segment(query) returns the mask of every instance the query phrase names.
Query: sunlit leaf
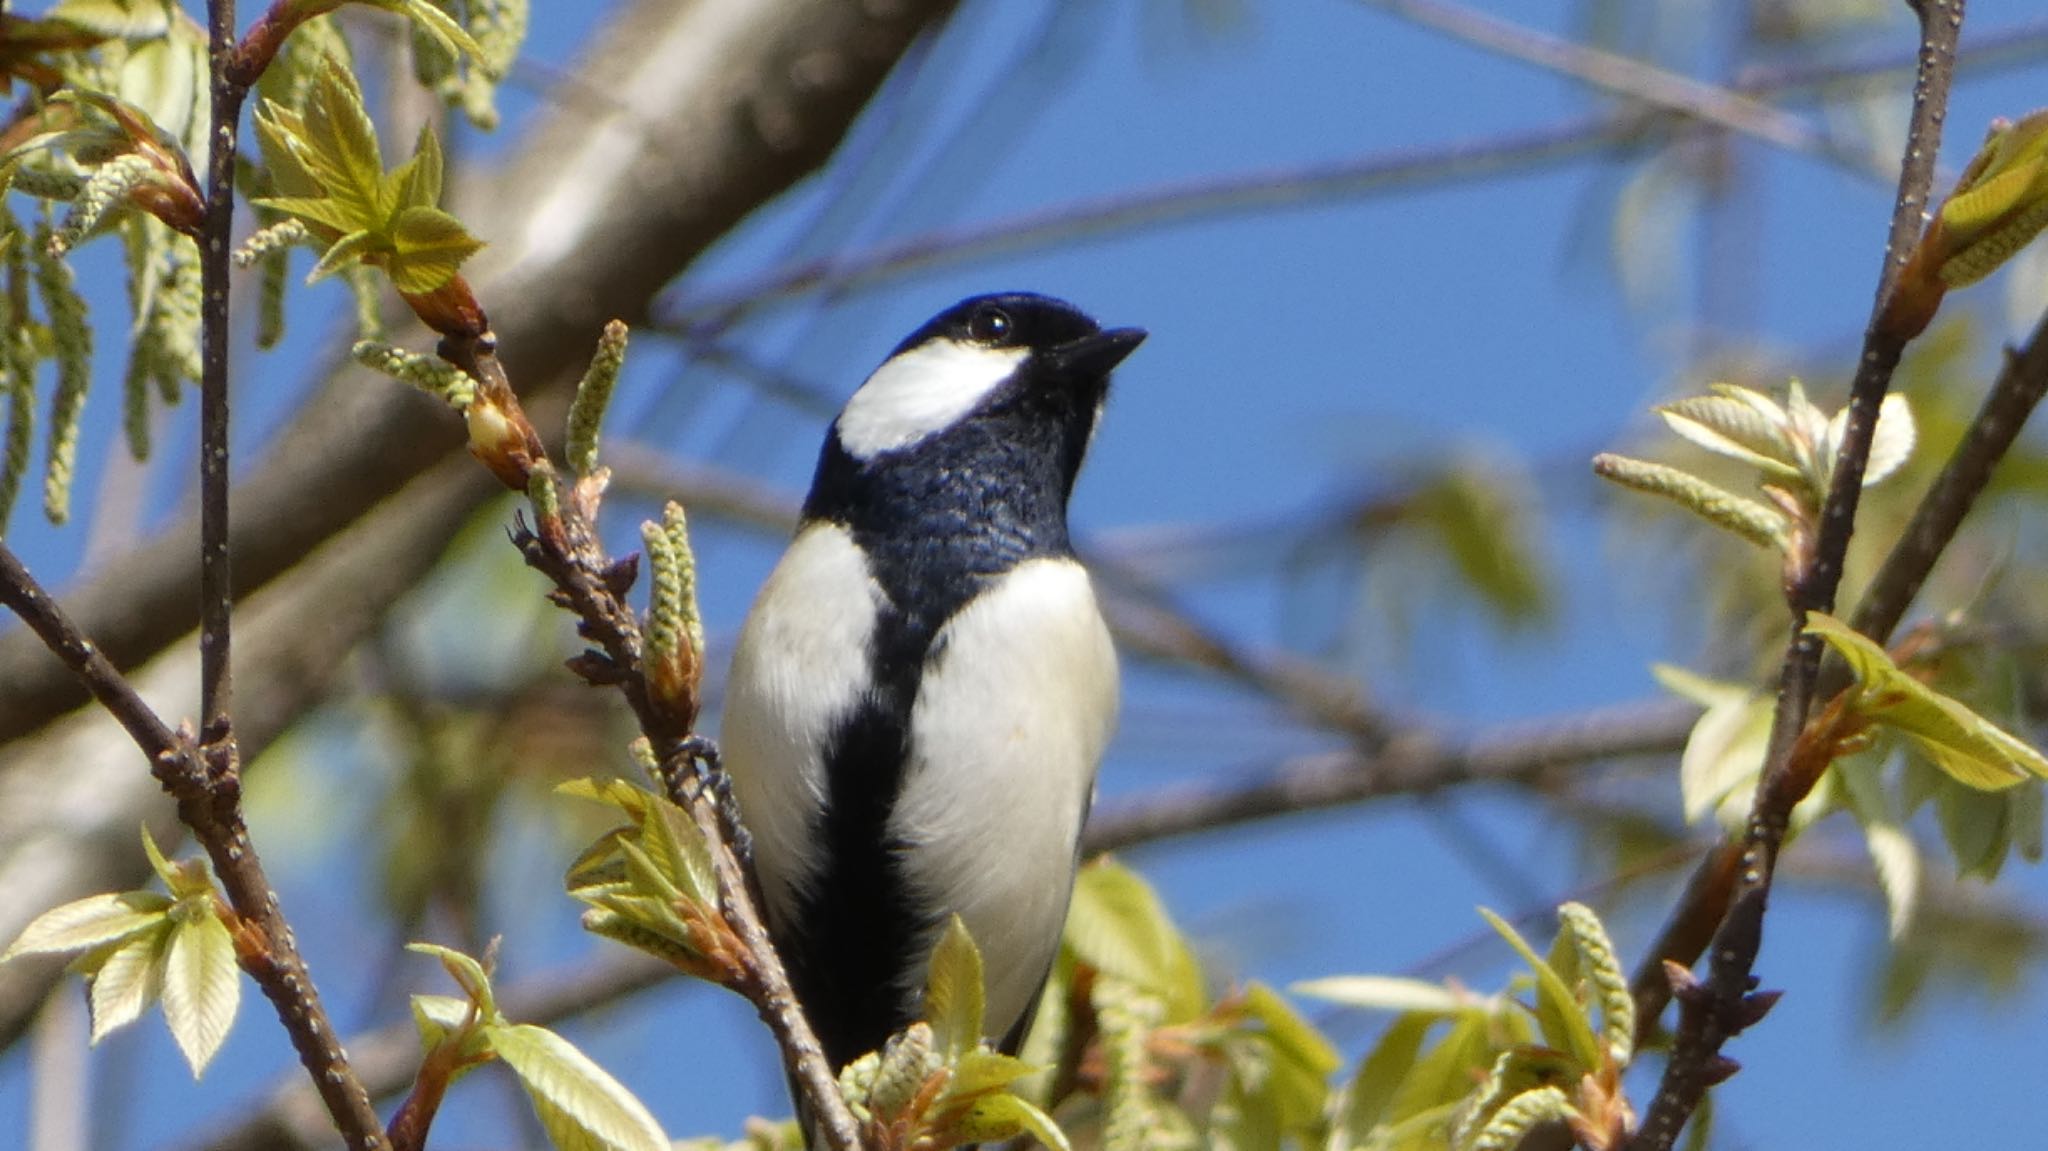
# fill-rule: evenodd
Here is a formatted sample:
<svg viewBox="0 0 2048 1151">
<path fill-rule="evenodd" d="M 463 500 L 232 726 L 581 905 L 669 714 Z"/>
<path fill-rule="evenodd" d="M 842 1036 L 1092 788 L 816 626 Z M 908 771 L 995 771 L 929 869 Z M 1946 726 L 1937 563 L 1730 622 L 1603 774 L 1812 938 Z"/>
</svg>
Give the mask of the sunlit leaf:
<svg viewBox="0 0 2048 1151">
<path fill-rule="evenodd" d="M 1715 395 L 1690 397 L 1659 406 L 1656 410 L 1674 433 L 1714 453 L 1743 462 L 1782 479 L 1799 479 L 1801 473 L 1782 406 L 1759 393 L 1735 385 L 1715 384 Z"/>
<path fill-rule="evenodd" d="M 1688 823 L 1699 823 L 1732 795 L 1752 787 L 1764 764 L 1774 705 L 1769 698 L 1744 685 L 1712 680 L 1670 665 L 1654 665 L 1651 671 L 1661 684 L 1674 693 L 1707 707 L 1688 737 L 1680 762 L 1680 781 L 1683 812 Z"/>
<path fill-rule="evenodd" d="M 1590 1070 L 1601 1066 L 1601 1048 L 1584 1009 L 1570 989 L 1551 966 L 1507 921 L 1488 909 L 1480 908 L 1479 912 L 1525 961 L 1536 978 L 1536 1010 L 1540 1028 L 1548 1044 L 1572 1057 L 1581 1069 Z"/>
<path fill-rule="evenodd" d="M 1389 1109 L 1417 1060 L 1427 1033 L 1437 1020 L 1436 1015 L 1418 1012 L 1399 1016 L 1390 1024 L 1372 1050 L 1361 1062 L 1346 1091 L 1339 1116 L 1339 1132 L 1348 1147 L 1360 1145 L 1369 1133 L 1389 1116 Z"/>
<path fill-rule="evenodd" d="M 984 1005 L 983 968 L 981 957 L 962 919 L 954 914 L 931 955 L 925 1003 L 925 1018 L 931 1025 L 942 1060 L 949 1064 L 956 1063 L 982 1041 Z"/>
<path fill-rule="evenodd" d="M 164 929 L 135 936 L 115 949 L 90 976 L 91 1040 L 96 1043 L 115 1030 L 135 1021 L 159 998 L 163 982 L 163 961 L 170 933 L 167 923 Z"/>
<path fill-rule="evenodd" d="M 1882 647 L 1829 616 L 1815 612 L 1808 617 L 1807 630 L 1822 637 L 1844 657 L 1862 686 L 1856 705 L 1858 712 L 1907 737 L 1928 758 L 1961 782 L 1987 791 L 2008 788 L 2031 776 L 2048 777 L 2048 758 L 1954 699 L 1936 691 L 1897 667 Z"/>
<path fill-rule="evenodd" d="M 1887 907 L 1889 932 L 1894 942 L 1903 936 L 1910 926 L 1917 908 L 1922 882 L 1921 854 L 1882 784 L 1877 765 L 1868 761 L 1839 763 L 1834 770 L 1850 808 L 1861 825 Z"/>
<path fill-rule="evenodd" d="M 32 920 L 6 949 L 0 952 L 0 963 L 19 955 L 71 953 L 105 945 L 162 926 L 173 900 L 150 890 L 92 896 L 56 907 Z"/>
<path fill-rule="evenodd" d="M 230 934 L 218 915 L 208 914 L 180 924 L 170 933 L 163 971 L 162 1000 L 166 1020 L 196 1079 L 201 1075 L 227 1036 L 239 1005 L 240 975 Z"/>
<path fill-rule="evenodd" d="M 460 221 L 445 211 L 429 207 L 408 207 L 400 210 L 392 221 L 390 237 L 394 249 L 386 268 L 394 284 L 402 293 L 429 294 L 448 282 L 464 262 L 483 247 L 483 242 L 470 235 Z"/>
<path fill-rule="evenodd" d="M 626 1088 L 566 1040 L 548 1030 L 529 1024 L 489 1024 L 484 1028 L 491 1048 L 515 1073 L 528 1092 L 555 1148 L 565 1151 L 669 1151 L 669 1143 L 651 1114 Z"/>
<path fill-rule="evenodd" d="M 1080 962 L 1160 997 L 1169 1007 L 1167 1022 L 1183 1022 L 1197 1017 L 1205 1006 L 1199 966 L 1151 889 L 1139 876 L 1111 860 L 1103 859 L 1084 867 L 1078 875 L 1063 942 Z"/>
</svg>

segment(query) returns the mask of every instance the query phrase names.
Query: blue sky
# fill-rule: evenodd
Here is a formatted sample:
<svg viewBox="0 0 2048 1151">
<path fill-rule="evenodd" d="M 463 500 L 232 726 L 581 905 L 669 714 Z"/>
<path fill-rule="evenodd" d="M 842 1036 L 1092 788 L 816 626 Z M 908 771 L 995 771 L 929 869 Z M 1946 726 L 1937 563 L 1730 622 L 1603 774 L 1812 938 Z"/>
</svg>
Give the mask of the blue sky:
<svg viewBox="0 0 2048 1151">
<path fill-rule="evenodd" d="M 1641 430 L 1647 404 L 1678 387 L 1704 234 L 1676 219 L 1669 294 L 1646 302 L 1621 291 L 1607 241 L 1614 196 L 1635 168 L 1582 158 L 1510 177 L 1186 222 L 924 272 L 865 290 L 826 312 L 803 302 L 762 315 L 742 332 L 753 352 L 843 397 L 901 335 L 959 296 L 1010 287 L 1052 292 L 1153 336 L 1124 369 L 1075 503 L 1077 531 L 1106 540 L 1140 527 L 1282 520 L 1456 450 L 1521 463 L 1545 478 L 1543 552 L 1563 594 L 1557 619 L 1540 631 L 1501 636 L 1475 610 L 1455 610 L 1406 652 L 1368 660 L 1376 699 L 1453 731 L 1651 696 L 1650 661 L 1696 659 L 1701 636 L 1645 610 L 1673 577 L 1617 547 L 1579 462 Z M 1204 32 L 1171 0 L 1090 5 L 1043 76 L 979 103 L 1049 5 L 971 0 L 916 79 L 862 125 L 849 151 L 883 158 L 860 185 L 842 168 L 764 212 L 685 278 L 679 298 L 709 297 L 773 268 L 827 203 L 860 205 L 835 248 L 852 252 L 942 227 L 987 223 L 1141 188 L 1320 164 L 1548 127 L 1605 107 L 1574 85 L 1340 0 L 1246 6 L 1241 19 Z M 1464 947 L 1448 967 L 1422 964 L 1485 935 L 1475 903 L 1521 911 L 1574 890 L 1577 833 L 1511 791 L 1305 817 L 1134 857 L 1224 967 L 1274 983 L 1344 971 L 1451 973 L 1491 986 L 1509 967 L 1503 947 Z M 2020 1082 L 2039 1061 L 2043 992 L 2033 981 L 2013 1001 L 1948 996 L 1898 1030 L 1878 1034 L 1866 1021 L 1868 958 L 1884 939 L 1874 903 L 1794 892 L 1776 904 L 1761 974 L 1789 993 L 1769 1021 L 1729 1049 L 1747 1070 L 1721 1092 L 1722 1145 L 1812 1149 L 1946 1145 L 1960 1129 L 1995 1140 L 2037 1125 Z M 1730 308 L 1768 347 L 1846 368 L 1868 307 L 1892 193 L 1877 182 L 1749 144 L 1737 153 L 1762 202 L 1747 293 Z M 672 1135 L 735 1131 L 742 1115 L 780 1110 L 780 1080 L 764 1037 L 739 1002 L 705 989 L 669 989 L 567 1030 L 646 1098 Z M 646 339 L 618 413 L 622 436 L 746 469 L 792 495 L 806 484 L 823 418 L 758 404 Z M 1193 777 L 1222 777 L 1328 741 L 1279 724 L 1267 708 L 1185 677 L 1135 669 L 1125 730 L 1103 778 L 1110 798 Z M 102 1147 L 149 1148 L 232 1110 L 281 1066 L 274 1029 L 253 995 L 225 1058 L 199 1087 L 151 1070 L 171 1052 L 154 1020 L 105 1046 L 101 1079 L 137 1085 Z M 351 1027 L 363 1024 L 370 959 L 347 925 L 368 896 L 355 869 L 281 847 L 277 865 L 311 962 Z M 513 966 L 529 971 L 584 951 L 567 899 L 535 901 L 524 893 L 556 890 L 561 862 L 537 831 L 506 847 L 499 915 Z M 1300 607 L 1265 580 L 1223 574 L 1178 589 L 1189 610 L 1243 642 L 1266 648 L 1301 637 Z M 1952 106 L 1944 167 L 1958 169 L 1989 119 L 2048 103 L 2048 65 L 1962 80 Z M 730 634 L 779 542 L 709 529 L 699 541 L 713 637 Z M 504 1099 L 481 1081 L 461 1087 L 436 1146 L 497 1144 Z M 531 55 L 559 66 L 603 5 L 538 4 Z M 14 542 L 53 580 L 73 569 L 88 528 L 48 529 L 22 510 Z M 1521 870 L 1511 890 L 1476 870 L 1445 829 L 1451 819 Z M 23 1127 L 24 1067 L 20 1051 L 0 1061 L 0 1144 Z M 1978 0 L 1964 38 L 2040 19 L 2027 0 Z M 1576 4 L 1487 4 L 1501 16 L 1569 36 Z M 289 376 L 330 307 L 299 306 L 301 343 L 259 361 L 262 380 Z M 1698 40 L 1676 63 L 1711 70 L 1719 47 L 1703 5 Z M 1654 924 L 1641 913 L 1618 920 L 1621 950 L 1632 956 Z M 109 436 L 118 418 L 108 391 L 93 398 L 91 434 Z M 1968 298 L 2006 335 L 1997 282 Z M 2005 880 L 2037 904 L 2048 885 L 2022 865 Z M 1903 8 L 1869 45 L 1910 45 Z M 1354 1056 L 1376 1024 L 1342 1019 L 1339 1029 Z M 291 394 L 280 387 L 255 403 L 280 412 Z M 611 527 L 623 530 L 643 512 L 619 505 Z M 513 126 L 535 97 L 512 94 Z M 939 148 L 965 122 L 971 144 Z"/>
</svg>

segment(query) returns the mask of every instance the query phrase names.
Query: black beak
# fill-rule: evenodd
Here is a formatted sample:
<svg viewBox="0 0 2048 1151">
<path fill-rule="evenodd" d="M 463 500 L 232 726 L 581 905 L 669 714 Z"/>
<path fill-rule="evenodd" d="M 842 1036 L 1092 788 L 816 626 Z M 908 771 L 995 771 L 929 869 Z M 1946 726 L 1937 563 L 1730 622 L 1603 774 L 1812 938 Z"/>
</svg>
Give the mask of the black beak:
<svg viewBox="0 0 2048 1151">
<path fill-rule="evenodd" d="M 1085 378 L 1099 378 L 1105 376 L 1137 348 L 1147 336 L 1147 331 L 1135 328 L 1119 328 L 1102 331 L 1058 346 L 1050 350 L 1047 357 L 1053 370 L 1063 375 Z"/>
</svg>

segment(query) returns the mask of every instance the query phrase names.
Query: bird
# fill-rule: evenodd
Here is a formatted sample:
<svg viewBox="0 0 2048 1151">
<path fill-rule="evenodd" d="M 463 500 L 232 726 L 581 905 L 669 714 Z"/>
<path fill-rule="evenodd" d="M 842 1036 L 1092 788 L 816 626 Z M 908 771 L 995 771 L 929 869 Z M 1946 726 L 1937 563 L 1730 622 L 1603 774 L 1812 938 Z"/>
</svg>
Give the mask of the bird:
<svg viewBox="0 0 2048 1151">
<path fill-rule="evenodd" d="M 942 311 L 902 341 L 848 399 L 827 433 L 793 539 L 760 590 L 735 642 L 719 741 L 734 801 L 748 835 L 767 928 L 828 1060 L 836 1072 L 918 1019 L 931 950 L 953 915 L 960 916 L 984 957 L 986 1038 L 1010 1055 L 1021 1045 L 1059 946 L 1100 761 L 1117 722 L 1118 662 L 1087 571 L 1075 556 L 1068 528 L 1068 502 L 1105 406 L 1112 372 L 1147 336 L 1141 328 L 1104 328 L 1073 304 L 1039 294 L 1015 292 L 972 297 Z"/>
</svg>

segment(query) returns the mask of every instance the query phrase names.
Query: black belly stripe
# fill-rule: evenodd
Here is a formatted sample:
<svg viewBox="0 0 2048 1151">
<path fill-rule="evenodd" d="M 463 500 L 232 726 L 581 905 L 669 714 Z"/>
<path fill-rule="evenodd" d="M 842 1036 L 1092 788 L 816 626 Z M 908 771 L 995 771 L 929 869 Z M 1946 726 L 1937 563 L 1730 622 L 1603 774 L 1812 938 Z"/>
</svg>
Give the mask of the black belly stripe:
<svg viewBox="0 0 2048 1151">
<path fill-rule="evenodd" d="M 980 458 L 948 460 L 946 445 L 931 445 L 915 467 L 861 467 L 840 450 L 835 435 L 826 446 L 805 518 L 839 523 L 853 534 L 888 602 L 880 612 L 870 642 L 871 692 L 833 735 L 824 762 L 829 793 L 819 832 L 826 852 L 820 882 L 802 898 L 788 939 L 779 939 L 795 988 L 835 1069 L 874 1049 L 914 1018 L 915 1000 L 893 992 L 906 972 L 922 965 L 925 933 L 944 917 L 943 909 L 915 912 L 901 860 L 905 844 L 891 840 L 888 826 L 910 753 L 909 722 L 924 672 L 945 654 L 933 648 L 943 624 L 1005 572 L 1031 558 L 1071 555 L 1065 521 L 1066 485 L 1050 475 L 1019 476 L 1015 466 L 988 468 L 988 443 L 952 446 Z"/>
</svg>

